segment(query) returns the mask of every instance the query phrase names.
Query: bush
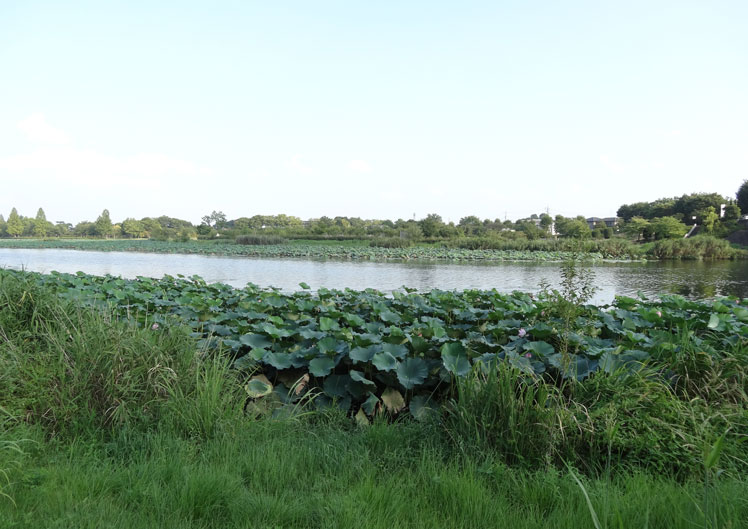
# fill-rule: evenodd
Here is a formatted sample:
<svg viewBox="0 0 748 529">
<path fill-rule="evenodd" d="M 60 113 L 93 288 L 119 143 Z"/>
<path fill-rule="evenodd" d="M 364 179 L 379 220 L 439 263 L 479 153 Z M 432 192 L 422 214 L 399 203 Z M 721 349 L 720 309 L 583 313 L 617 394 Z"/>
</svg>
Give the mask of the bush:
<svg viewBox="0 0 748 529">
<path fill-rule="evenodd" d="M 447 247 L 475 250 L 533 251 L 545 251 L 549 252 L 558 251 L 570 252 L 599 253 L 605 258 L 634 258 L 641 257 L 642 251 L 637 245 L 626 239 L 618 238 L 592 240 L 564 239 L 538 239 L 534 240 L 522 239 L 510 239 L 491 237 L 475 237 L 471 238 L 462 238 L 450 240 L 446 243 Z"/>
<path fill-rule="evenodd" d="M 371 241 L 370 245 L 371 247 L 392 248 L 406 248 L 412 246 L 413 242 L 410 240 L 397 237 L 390 237 L 392 238 L 376 239 Z"/>
<path fill-rule="evenodd" d="M 705 235 L 699 235 L 685 239 L 671 239 L 656 241 L 648 252 L 649 255 L 658 259 L 675 259 L 694 260 L 703 259 L 707 260 L 714 259 L 730 259 L 745 258 L 747 254 L 739 250 L 733 249 L 730 245 L 728 241 Z"/>
<path fill-rule="evenodd" d="M 266 235 L 243 235 L 236 237 L 235 242 L 242 245 L 279 245 L 284 244 L 288 241 L 280 236 Z"/>
<path fill-rule="evenodd" d="M 201 359 L 196 355 L 195 343 L 185 328 L 164 326 L 138 328 L 133 322 L 117 320 L 110 312 L 80 307 L 65 301 L 30 281 L 11 275 L 0 274 L 0 395 L 2 408 L 12 417 L 42 426 L 50 436 L 74 437 L 80 434 L 109 435 L 121 427 L 147 428 L 167 423 L 186 433 L 202 435 L 209 434 L 223 415 L 230 410 L 229 401 L 236 395 L 231 388 L 233 383 L 226 366 L 217 360 Z M 193 401 L 210 393 L 222 395 L 220 401 L 202 402 L 201 418 L 190 406 Z M 177 409 L 188 410 L 183 418 L 175 414 Z"/>
</svg>

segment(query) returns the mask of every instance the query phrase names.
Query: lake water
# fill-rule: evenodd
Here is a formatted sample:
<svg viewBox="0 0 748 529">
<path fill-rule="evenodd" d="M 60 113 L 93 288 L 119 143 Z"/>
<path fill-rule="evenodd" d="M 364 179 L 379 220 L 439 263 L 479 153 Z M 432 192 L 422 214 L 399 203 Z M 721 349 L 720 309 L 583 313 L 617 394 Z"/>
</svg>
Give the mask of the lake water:
<svg viewBox="0 0 748 529">
<path fill-rule="evenodd" d="M 505 292 L 516 290 L 537 292 L 542 280 L 556 287 L 560 280 L 560 263 L 412 261 L 391 262 L 279 259 L 123 252 L 98 252 L 52 249 L 0 249 L 0 266 L 46 273 L 53 271 L 74 273 L 78 271 L 98 275 L 110 274 L 130 278 L 138 276 L 161 277 L 166 274 L 191 276 L 197 274 L 209 282 L 221 282 L 240 287 L 250 282 L 263 286 L 274 286 L 286 291 L 299 290 L 299 282 L 307 282 L 314 290 L 321 287 L 362 289 L 371 288 L 389 292 L 407 286 L 423 291 L 433 289 L 495 289 Z M 616 294 L 633 295 L 640 291 L 648 295 L 675 293 L 695 298 L 729 295 L 748 297 L 748 261 L 680 262 L 604 262 L 591 265 L 598 291 L 592 301 L 599 303 L 609 303 Z"/>
</svg>

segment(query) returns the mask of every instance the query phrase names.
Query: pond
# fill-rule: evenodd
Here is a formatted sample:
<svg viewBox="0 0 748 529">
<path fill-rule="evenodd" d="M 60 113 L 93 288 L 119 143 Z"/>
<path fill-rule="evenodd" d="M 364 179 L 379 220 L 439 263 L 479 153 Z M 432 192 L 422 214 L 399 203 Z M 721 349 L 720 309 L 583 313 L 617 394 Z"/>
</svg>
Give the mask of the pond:
<svg viewBox="0 0 748 529">
<path fill-rule="evenodd" d="M 560 263 L 538 262 L 496 262 L 412 261 L 391 262 L 279 259 L 126 252 L 102 252 L 50 249 L 0 249 L 0 267 L 5 267 L 47 273 L 53 270 L 72 273 L 79 271 L 97 275 L 110 274 L 130 278 L 138 276 L 161 277 L 166 274 L 198 275 L 210 282 L 223 282 L 240 288 L 250 282 L 263 286 L 274 286 L 286 291 L 299 290 L 299 282 L 307 282 L 314 290 L 321 287 L 362 289 L 371 288 L 389 292 L 405 286 L 423 291 L 433 289 L 495 289 L 505 292 L 516 290 L 538 292 L 541 282 L 545 281 L 555 288 L 560 282 Z M 748 263 L 739 261 L 701 262 L 697 261 L 669 262 L 600 262 L 590 265 L 597 291 L 593 300 L 597 303 L 609 303 L 616 294 L 635 295 L 640 291 L 649 296 L 665 293 L 675 293 L 694 298 L 706 298 L 724 295 L 748 296 Z"/>
</svg>

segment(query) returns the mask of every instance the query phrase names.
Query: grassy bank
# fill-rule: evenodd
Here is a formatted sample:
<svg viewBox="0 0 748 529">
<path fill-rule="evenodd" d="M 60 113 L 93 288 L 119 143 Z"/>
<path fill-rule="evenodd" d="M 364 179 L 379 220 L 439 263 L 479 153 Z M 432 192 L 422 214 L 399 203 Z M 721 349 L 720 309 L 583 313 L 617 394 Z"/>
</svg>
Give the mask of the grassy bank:
<svg viewBox="0 0 748 529">
<path fill-rule="evenodd" d="M 284 242 L 280 238 L 263 236 L 246 236 L 239 245 L 233 241 L 190 241 L 186 242 L 147 240 L 55 239 L 0 239 L 0 248 L 18 248 L 39 249 L 52 248 L 97 251 L 133 251 L 140 252 L 285 258 L 368 260 L 411 260 L 506 261 L 562 261 L 582 255 L 590 259 L 636 260 L 641 259 L 742 259 L 748 257 L 748 252 L 733 247 L 726 241 L 701 235 L 690 239 L 661 241 L 641 245 L 622 239 L 580 241 L 567 239 L 541 240 L 510 240 L 483 238 L 458 239 L 428 244 L 412 244 L 402 239 L 385 239 L 370 241 L 289 240 Z"/>
<path fill-rule="evenodd" d="M 488 370 L 476 365 L 465 375 L 448 380 L 436 403 L 424 409 L 382 406 L 364 422 L 334 403 L 322 405 L 324 394 L 292 387 L 289 393 L 306 395 L 304 400 L 283 403 L 258 395 L 256 372 L 228 368 L 226 349 L 199 346 L 191 328 L 166 320 L 130 318 L 114 303 L 83 304 L 61 298 L 39 275 L 0 271 L 0 527 L 593 527 L 593 510 L 604 527 L 740 527 L 748 517 L 748 486 L 739 460 L 746 459 L 745 342 L 725 343 L 720 355 L 706 357 L 686 347 L 675 347 L 666 378 L 653 371 L 599 371 L 581 380 L 534 377 L 504 362 Z M 733 325 L 727 317 L 709 330 L 720 340 L 718 325 Z"/>
</svg>

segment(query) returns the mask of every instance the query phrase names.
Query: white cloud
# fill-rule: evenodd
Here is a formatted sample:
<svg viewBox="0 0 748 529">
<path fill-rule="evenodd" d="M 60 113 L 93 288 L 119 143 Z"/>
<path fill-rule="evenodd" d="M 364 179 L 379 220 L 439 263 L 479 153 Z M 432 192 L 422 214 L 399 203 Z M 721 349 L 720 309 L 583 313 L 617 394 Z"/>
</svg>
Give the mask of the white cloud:
<svg viewBox="0 0 748 529">
<path fill-rule="evenodd" d="M 363 160 L 355 159 L 350 161 L 348 165 L 348 169 L 355 172 L 367 174 L 372 172 L 373 170 L 370 164 Z"/>
<path fill-rule="evenodd" d="M 603 154 L 599 156 L 599 158 L 603 165 L 613 172 L 616 173 L 624 173 L 625 171 L 623 166 L 618 163 L 613 161 L 607 155 Z"/>
<path fill-rule="evenodd" d="M 74 184 L 96 185 L 100 187 L 108 187 L 122 184 L 145 183 L 157 186 L 161 180 L 173 177 L 207 176 L 212 172 L 208 169 L 199 167 L 192 163 L 162 154 L 139 154 L 121 157 L 113 156 L 90 150 L 66 147 L 40 148 L 30 153 L 8 156 L 0 159 L 0 170 L 18 174 L 30 172 L 45 177 L 50 180 L 59 180 Z"/>
<path fill-rule="evenodd" d="M 23 132 L 27 139 L 35 143 L 41 143 L 55 145 L 63 145 L 69 143 L 70 139 L 67 133 L 50 125 L 47 121 L 43 113 L 34 113 L 17 123 L 19 129 Z"/>
<path fill-rule="evenodd" d="M 301 155 L 297 154 L 292 157 L 290 161 L 285 164 L 287 168 L 288 168 L 303 174 L 309 174 L 313 172 L 312 168 L 305 165 L 301 160 Z"/>
</svg>

